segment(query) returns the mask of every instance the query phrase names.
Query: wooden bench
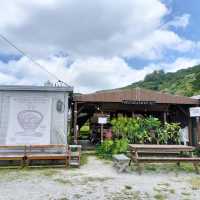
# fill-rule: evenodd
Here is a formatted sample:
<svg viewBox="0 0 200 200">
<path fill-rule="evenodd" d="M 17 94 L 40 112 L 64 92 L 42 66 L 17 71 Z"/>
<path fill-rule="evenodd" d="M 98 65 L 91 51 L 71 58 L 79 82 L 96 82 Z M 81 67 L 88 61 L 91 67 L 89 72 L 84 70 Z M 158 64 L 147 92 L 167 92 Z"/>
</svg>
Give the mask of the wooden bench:
<svg viewBox="0 0 200 200">
<path fill-rule="evenodd" d="M 68 145 L 58 144 L 52 144 L 50 145 L 31 145 L 27 148 L 26 159 L 27 166 L 29 166 L 31 161 L 36 160 L 64 160 L 66 168 L 68 165 Z"/>
<path fill-rule="evenodd" d="M 177 163 L 179 166 L 181 162 L 188 162 L 193 164 L 195 169 L 198 174 L 199 172 L 198 165 L 200 161 L 200 157 L 193 157 L 193 153 L 194 147 L 181 145 L 129 145 L 131 152 L 131 160 L 135 162 L 138 166 L 139 171 L 141 174 L 141 168 L 139 164 L 142 163 Z M 188 155 L 185 156 L 184 153 Z M 180 155 L 183 154 L 182 156 Z"/>
<path fill-rule="evenodd" d="M 23 167 L 24 166 L 24 162 L 26 155 L 26 146 L 24 145 L 1 145 L 0 148 L 0 161 L 20 161 L 20 167 Z"/>
</svg>

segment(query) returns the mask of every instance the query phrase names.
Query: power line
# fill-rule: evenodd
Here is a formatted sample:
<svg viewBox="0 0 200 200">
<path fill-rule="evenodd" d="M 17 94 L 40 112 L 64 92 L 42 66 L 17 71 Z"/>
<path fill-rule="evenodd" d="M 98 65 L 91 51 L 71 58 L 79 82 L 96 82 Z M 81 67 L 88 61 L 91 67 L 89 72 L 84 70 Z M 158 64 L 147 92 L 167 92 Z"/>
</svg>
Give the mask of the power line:
<svg viewBox="0 0 200 200">
<path fill-rule="evenodd" d="M 19 52 L 21 52 L 19 53 L 26 57 L 33 63 L 39 67 L 41 69 L 47 73 L 52 77 L 58 81 L 58 82 L 62 82 L 67 85 L 66 83 L 62 81 L 54 74 L 48 71 L 46 68 L 36 61 L 29 55 L 19 48 L 12 42 L 6 38 L 6 37 L 1 34 L 0 33 L 0 37 L 7 43 Z"/>
</svg>

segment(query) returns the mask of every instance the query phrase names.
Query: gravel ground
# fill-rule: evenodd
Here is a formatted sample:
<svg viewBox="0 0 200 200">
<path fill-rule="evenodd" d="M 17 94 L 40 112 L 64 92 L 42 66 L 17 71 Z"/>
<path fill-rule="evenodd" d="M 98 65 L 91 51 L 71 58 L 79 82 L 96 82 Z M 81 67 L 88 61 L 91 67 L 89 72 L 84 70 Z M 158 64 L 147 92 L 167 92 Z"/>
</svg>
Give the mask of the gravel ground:
<svg viewBox="0 0 200 200">
<path fill-rule="evenodd" d="M 193 173 L 187 173 L 181 172 L 177 173 L 171 172 L 158 172 L 153 171 L 145 172 L 140 176 L 136 171 L 118 174 L 113 167 L 111 162 L 103 161 L 91 156 L 86 164 L 77 169 L 51 168 L 18 170 L 14 169 L 10 170 L 0 170 L 0 200 L 74 200 L 78 199 L 89 200 L 115 200 L 130 199 L 141 200 L 145 199 L 149 200 L 153 199 L 158 200 L 163 200 L 167 199 L 172 200 L 200 200 L 200 176 Z"/>
</svg>

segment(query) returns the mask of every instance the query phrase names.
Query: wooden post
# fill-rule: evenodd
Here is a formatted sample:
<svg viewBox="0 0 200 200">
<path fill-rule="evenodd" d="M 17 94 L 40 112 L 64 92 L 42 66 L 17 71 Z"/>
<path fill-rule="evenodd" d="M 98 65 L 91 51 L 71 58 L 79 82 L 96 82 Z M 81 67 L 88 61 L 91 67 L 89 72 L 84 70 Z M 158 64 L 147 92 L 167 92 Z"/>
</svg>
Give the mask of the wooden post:
<svg viewBox="0 0 200 200">
<path fill-rule="evenodd" d="M 165 112 L 163 113 L 164 123 L 168 122 L 167 121 L 167 113 Z"/>
<path fill-rule="evenodd" d="M 101 124 L 101 143 L 103 143 L 103 124 Z"/>
<path fill-rule="evenodd" d="M 190 146 L 194 145 L 192 141 L 192 120 L 189 116 L 188 121 L 188 130 L 189 134 L 188 132 L 189 136 L 189 144 Z"/>
<path fill-rule="evenodd" d="M 74 129 L 73 127 L 74 137 L 74 143 L 77 144 L 78 143 L 77 140 L 78 139 L 77 136 L 77 102 L 74 102 L 74 127 L 73 125 Z"/>
<path fill-rule="evenodd" d="M 196 117 L 197 131 L 197 144 L 199 147 L 200 143 L 200 117 Z"/>
</svg>

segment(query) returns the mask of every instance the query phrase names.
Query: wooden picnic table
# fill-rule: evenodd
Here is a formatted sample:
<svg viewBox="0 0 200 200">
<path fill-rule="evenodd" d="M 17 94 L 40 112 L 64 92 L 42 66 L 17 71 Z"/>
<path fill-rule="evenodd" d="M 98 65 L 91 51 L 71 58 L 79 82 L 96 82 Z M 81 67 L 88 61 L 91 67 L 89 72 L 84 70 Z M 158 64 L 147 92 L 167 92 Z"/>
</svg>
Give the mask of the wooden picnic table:
<svg viewBox="0 0 200 200">
<path fill-rule="evenodd" d="M 179 145 L 158 145 L 154 144 L 156 145 L 148 144 L 130 144 L 129 147 L 131 150 L 132 151 L 140 153 L 150 152 L 153 153 L 151 152 L 160 153 L 173 153 L 188 152 L 192 152 L 195 148 L 193 146 Z"/>
<path fill-rule="evenodd" d="M 139 144 L 130 144 L 129 146 L 131 154 L 131 161 L 134 161 L 137 165 L 138 163 L 138 167 L 140 170 L 139 163 L 164 163 L 169 162 L 167 163 L 173 162 L 178 163 L 176 164 L 180 165 L 180 162 L 191 162 L 194 166 L 197 172 L 198 172 L 198 165 L 200 161 L 200 157 L 194 157 L 193 154 L 193 150 L 196 149 L 192 146 L 180 145 L 159 145 Z M 185 155 L 180 153 L 185 153 L 189 155 Z"/>
</svg>

